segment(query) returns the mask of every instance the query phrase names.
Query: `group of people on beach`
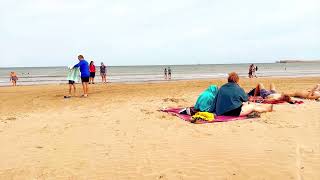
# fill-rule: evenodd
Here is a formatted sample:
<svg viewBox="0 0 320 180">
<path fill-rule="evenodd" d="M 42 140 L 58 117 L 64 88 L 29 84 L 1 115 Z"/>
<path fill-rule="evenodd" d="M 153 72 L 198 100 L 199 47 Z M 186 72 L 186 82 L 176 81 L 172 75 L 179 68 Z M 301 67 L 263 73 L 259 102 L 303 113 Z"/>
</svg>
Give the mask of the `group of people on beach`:
<svg viewBox="0 0 320 180">
<path fill-rule="evenodd" d="M 249 78 L 253 78 L 256 77 L 257 79 L 256 71 L 258 71 L 258 67 L 253 64 L 252 63 L 249 67 L 249 70 L 248 74 Z"/>
<path fill-rule="evenodd" d="M 316 100 L 320 98 L 320 84 L 317 84 L 313 89 L 309 90 L 298 91 L 291 93 L 278 93 L 274 85 L 275 84 L 271 84 L 269 89 L 266 89 L 264 85 L 260 83 L 254 88 L 247 93 L 240 87 L 239 83 L 240 79 L 237 73 L 231 72 L 228 76 L 228 82 L 219 88 L 215 85 L 212 85 L 199 96 L 195 105 L 193 109 L 186 110 L 190 116 L 198 112 L 204 112 L 215 113 L 216 115 L 231 116 L 246 116 L 250 114 L 258 114 L 265 112 L 271 112 L 273 109 L 273 104 L 268 104 L 268 101 L 271 102 L 277 101 L 286 102 L 293 104 L 296 102 L 290 97 L 295 97 L 299 98 L 306 99 Z M 254 99 L 258 96 L 262 98 L 266 104 L 255 103 Z"/>
<path fill-rule="evenodd" d="M 81 74 L 80 76 L 83 89 L 83 95 L 80 97 L 87 97 L 88 95 L 88 84 L 95 84 L 94 80 L 96 71 L 96 68 L 93 61 L 90 61 L 90 64 L 85 60 L 83 55 L 79 55 L 78 58 L 79 62 L 75 65 L 71 67 L 68 74 L 69 94 L 69 95 L 63 97 L 68 98 L 70 98 L 72 94 L 72 88 L 74 91 L 74 95 L 76 90 L 75 83 L 77 81 L 79 69 Z M 107 83 L 106 74 L 106 67 L 102 61 L 101 63 L 100 70 L 100 74 L 102 79 L 102 83 Z"/>
<path fill-rule="evenodd" d="M 167 80 L 171 80 L 172 71 L 170 67 L 166 68 L 164 70 L 164 79 Z"/>
</svg>

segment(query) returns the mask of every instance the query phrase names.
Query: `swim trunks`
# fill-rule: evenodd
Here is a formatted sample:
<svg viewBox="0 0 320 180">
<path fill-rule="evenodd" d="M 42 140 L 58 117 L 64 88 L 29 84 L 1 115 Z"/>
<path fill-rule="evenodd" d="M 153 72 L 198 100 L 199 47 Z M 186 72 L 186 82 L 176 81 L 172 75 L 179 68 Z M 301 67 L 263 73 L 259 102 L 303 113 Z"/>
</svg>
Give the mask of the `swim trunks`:
<svg viewBox="0 0 320 180">
<path fill-rule="evenodd" d="M 81 81 L 84 82 L 89 82 L 89 77 L 81 77 Z"/>
</svg>

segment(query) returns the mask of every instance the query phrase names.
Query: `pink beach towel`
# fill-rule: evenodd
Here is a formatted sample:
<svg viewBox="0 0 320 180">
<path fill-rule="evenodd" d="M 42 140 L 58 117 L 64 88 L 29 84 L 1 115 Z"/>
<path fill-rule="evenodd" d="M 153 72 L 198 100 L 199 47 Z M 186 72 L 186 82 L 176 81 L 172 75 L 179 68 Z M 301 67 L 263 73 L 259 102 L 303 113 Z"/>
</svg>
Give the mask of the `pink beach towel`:
<svg viewBox="0 0 320 180">
<path fill-rule="evenodd" d="M 213 121 L 211 121 L 197 120 L 197 124 L 213 123 L 220 122 L 227 122 L 229 121 L 244 120 L 249 118 L 245 116 L 236 117 L 234 116 L 215 116 L 215 120 Z M 186 121 L 191 122 L 192 118 L 192 116 L 184 114 L 179 114 L 179 112 L 184 108 L 170 108 L 166 109 L 160 111 L 165 112 L 166 112 L 170 114 L 174 115 Z"/>
</svg>

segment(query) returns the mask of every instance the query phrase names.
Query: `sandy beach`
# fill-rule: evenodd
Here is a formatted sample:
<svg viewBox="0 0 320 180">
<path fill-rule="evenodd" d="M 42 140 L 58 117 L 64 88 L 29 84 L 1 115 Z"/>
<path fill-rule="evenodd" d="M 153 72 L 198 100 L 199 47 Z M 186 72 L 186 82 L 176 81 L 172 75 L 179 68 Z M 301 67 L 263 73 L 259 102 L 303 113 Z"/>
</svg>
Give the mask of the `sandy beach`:
<svg viewBox="0 0 320 180">
<path fill-rule="evenodd" d="M 226 79 L 216 80 L 182 81 L 160 83 L 91 85 L 88 98 L 73 97 L 69 99 L 62 98 L 67 92 L 67 85 L 44 85 L 32 86 L 0 87 L 0 179 L 146 179 L 282 179 L 307 180 L 320 178 L 320 102 L 304 100 L 304 104 L 299 105 L 281 104 L 274 107 L 274 112 L 263 114 L 261 118 L 223 123 L 204 124 L 200 125 L 187 123 L 174 116 L 157 111 L 164 107 L 183 107 L 192 106 L 201 92 L 211 84 L 223 85 Z M 252 88 L 258 81 L 266 85 L 273 81 L 280 92 L 288 92 L 310 88 L 315 84 L 320 82 L 320 78 L 277 78 L 241 79 L 240 84 L 246 90 Z M 81 95 L 82 89 L 77 83 L 77 96 Z"/>
</svg>

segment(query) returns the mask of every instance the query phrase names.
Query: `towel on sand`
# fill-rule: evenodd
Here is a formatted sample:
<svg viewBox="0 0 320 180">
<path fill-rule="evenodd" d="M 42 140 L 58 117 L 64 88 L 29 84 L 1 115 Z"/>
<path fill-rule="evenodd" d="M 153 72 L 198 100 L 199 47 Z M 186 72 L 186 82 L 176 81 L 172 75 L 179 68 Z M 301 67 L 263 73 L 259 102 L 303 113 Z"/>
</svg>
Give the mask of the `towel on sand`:
<svg viewBox="0 0 320 180">
<path fill-rule="evenodd" d="M 240 117 L 226 116 L 215 116 L 215 117 L 214 121 L 209 121 L 199 120 L 198 119 L 197 124 L 211 123 L 222 122 L 234 121 L 238 120 L 242 120 L 249 119 L 245 116 Z M 169 109 L 164 109 L 160 111 L 164 112 L 177 116 L 182 119 L 186 121 L 191 122 L 192 120 L 192 116 L 184 114 L 179 114 L 179 113 L 183 108 L 167 108 Z"/>
</svg>

